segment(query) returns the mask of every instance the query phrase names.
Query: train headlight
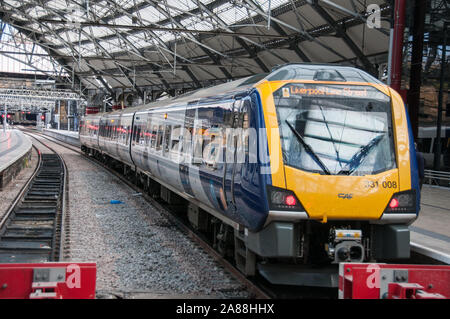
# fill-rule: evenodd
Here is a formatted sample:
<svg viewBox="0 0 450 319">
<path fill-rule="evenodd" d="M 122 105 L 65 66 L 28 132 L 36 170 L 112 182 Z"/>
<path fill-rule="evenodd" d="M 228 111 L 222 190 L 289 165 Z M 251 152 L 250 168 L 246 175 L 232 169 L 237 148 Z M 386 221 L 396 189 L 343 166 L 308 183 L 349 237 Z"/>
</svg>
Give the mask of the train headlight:
<svg viewBox="0 0 450 319">
<path fill-rule="evenodd" d="M 269 204 L 269 208 L 272 210 L 287 210 L 304 211 L 304 209 L 300 202 L 296 196 L 293 191 L 288 190 L 268 185 L 267 189 Z"/>
<path fill-rule="evenodd" d="M 385 213 L 416 213 L 416 195 L 415 190 L 406 191 L 393 194 L 385 210 Z"/>
</svg>

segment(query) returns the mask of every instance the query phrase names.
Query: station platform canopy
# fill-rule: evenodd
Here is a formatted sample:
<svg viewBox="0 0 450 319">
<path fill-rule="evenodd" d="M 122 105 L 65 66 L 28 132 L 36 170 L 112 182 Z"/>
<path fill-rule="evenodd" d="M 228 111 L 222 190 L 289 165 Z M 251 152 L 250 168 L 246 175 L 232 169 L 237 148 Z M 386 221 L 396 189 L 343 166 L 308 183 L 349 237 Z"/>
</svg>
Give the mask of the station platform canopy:
<svg viewBox="0 0 450 319">
<path fill-rule="evenodd" d="M 291 62 L 334 62 L 357 66 L 377 76 L 379 64 L 387 61 L 391 9 L 388 1 L 372 1 L 369 9 L 365 1 L 347 0 L 320 1 L 276 0 L 166 0 L 162 1 L 144 0 L 84 0 L 80 1 L 62 0 L 3 0 L 0 10 L 0 20 L 13 27 L 25 37 L 40 47 L 64 68 L 82 88 L 107 90 L 112 93 L 115 88 L 131 88 L 142 96 L 144 89 L 168 91 L 178 89 L 193 89 L 251 75 L 270 71 L 274 66 Z M 379 17 L 379 25 L 372 19 Z"/>
</svg>

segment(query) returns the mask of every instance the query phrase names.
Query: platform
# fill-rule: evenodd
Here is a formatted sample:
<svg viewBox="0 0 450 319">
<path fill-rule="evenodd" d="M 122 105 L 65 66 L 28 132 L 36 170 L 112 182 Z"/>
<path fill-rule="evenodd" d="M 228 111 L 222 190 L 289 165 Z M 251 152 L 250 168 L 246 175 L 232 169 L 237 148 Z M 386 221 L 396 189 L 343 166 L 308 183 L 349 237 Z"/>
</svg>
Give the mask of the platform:
<svg viewBox="0 0 450 319">
<path fill-rule="evenodd" d="M 421 252 L 420 249 L 425 249 L 432 253 L 441 254 L 441 258 L 450 262 L 450 188 L 435 186 L 424 184 L 422 189 L 421 208 L 418 219 L 410 226 L 411 236 L 411 243 L 412 249 Z"/>
<path fill-rule="evenodd" d="M 64 130 L 50 129 L 43 129 L 43 133 L 54 138 L 72 145 L 76 146 L 80 146 L 79 137 L 79 133 L 77 132 Z"/>
<path fill-rule="evenodd" d="M 2 130 L 0 132 L 0 190 L 2 190 L 20 171 L 23 167 L 29 161 L 31 156 L 32 144 L 31 140 L 20 131 L 15 129 L 11 130 L 7 130 L 6 133 Z"/>
</svg>

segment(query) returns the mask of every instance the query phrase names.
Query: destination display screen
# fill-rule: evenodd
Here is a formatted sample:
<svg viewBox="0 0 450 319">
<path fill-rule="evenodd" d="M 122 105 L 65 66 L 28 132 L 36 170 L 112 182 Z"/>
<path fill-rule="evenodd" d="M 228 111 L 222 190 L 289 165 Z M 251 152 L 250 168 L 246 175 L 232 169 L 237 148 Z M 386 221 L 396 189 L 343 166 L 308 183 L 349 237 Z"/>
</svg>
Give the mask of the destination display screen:
<svg viewBox="0 0 450 319">
<path fill-rule="evenodd" d="M 393 141 L 392 116 L 390 98 L 386 95 L 373 87 L 364 85 L 321 84 L 307 83 L 288 83 L 273 93 L 282 144 L 283 160 L 286 165 L 313 172 L 336 175 L 358 175 L 375 174 L 395 167 L 395 154 Z"/>
</svg>

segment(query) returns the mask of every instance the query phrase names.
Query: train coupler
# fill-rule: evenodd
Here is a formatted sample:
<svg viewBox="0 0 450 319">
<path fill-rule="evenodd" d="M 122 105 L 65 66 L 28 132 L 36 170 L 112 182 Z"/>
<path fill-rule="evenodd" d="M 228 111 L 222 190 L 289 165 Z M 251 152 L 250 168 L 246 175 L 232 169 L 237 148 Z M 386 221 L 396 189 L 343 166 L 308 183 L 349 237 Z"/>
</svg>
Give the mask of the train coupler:
<svg viewBox="0 0 450 319">
<path fill-rule="evenodd" d="M 342 229 L 330 229 L 330 240 L 328 244 L 326 244 L 325 248 L 328 254 L 329 258 L 333 260 L 333 263 L 348 262 L 362 262 L 365 256 L 364 253 L 364 248 L 362 244 L 362 230 Z"/>
</svg>

